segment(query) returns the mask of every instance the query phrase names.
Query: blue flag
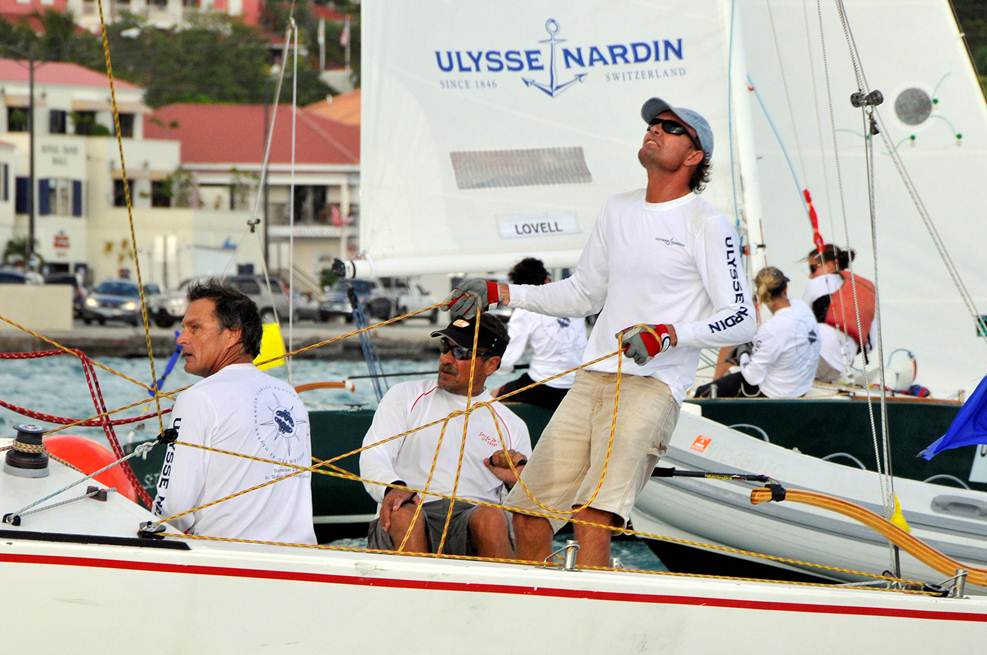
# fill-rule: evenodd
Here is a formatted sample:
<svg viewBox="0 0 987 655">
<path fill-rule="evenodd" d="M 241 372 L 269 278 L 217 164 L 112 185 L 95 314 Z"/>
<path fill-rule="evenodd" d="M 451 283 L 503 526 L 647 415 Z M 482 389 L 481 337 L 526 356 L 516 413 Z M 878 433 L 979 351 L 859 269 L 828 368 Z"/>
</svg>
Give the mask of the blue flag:
<svg viewBox="0 0 987 655">
<path fill-rule="evenodd" d="M 924 459 L 929 460 L 942 451 L 969 445 L 987 444 L 987 376 L 980 383 L 974 392 L 961 408 L 946 434 L 933 443 L 920 453 Z"/>
<path fill-rule="evenodd" d="M 176 343 L 176 349 L 167 362 L 165 369 L 161 377 L 148 392 L 150 397 L 153 397 L 156 389 L 160 391 L 162 388 L 167 378 L 173 370 L 183 350 L 182 346 L 177 344 L 177 339 L 180 335 L 180 331 L 175 331 Z"/>
</svg>

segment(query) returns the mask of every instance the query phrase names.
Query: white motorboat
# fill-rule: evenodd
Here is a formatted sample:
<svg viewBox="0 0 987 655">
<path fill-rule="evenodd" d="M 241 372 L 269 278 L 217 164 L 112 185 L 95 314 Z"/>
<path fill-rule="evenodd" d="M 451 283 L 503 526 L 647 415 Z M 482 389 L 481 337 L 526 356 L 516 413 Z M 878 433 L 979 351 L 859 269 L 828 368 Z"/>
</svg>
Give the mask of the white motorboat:
<svg viewBox="0 0 987 655">
<path fill-rule="evenodd" d="M 638 500 L 631 518 L 636 530 L 744 549 L 791 559 L 866 571 L 891 569 L 888 541 L 851 520 L 815 507 L 784 503 L 750 504 L 750 483 L 705 479 L 672 477 L 651 479 Z M 782 484 L 847 499 L 876 513 L 883 514 L 880 476 L 874 472 L 805 455 L 767 442 L 701 417 L 699 407 L 686 404 L 662 464 L 685 470 L 713 471 L 738 474 L 767 473 Z M 987 493 L 895 477 L 894 490 L 914 535 L 955 559 L 982 566 L 987 565 Z M 939 575 L 908 554 L 901 555 L 902 576 L 932 581 Z M 853 574 L 796 566 L 828 579 L 853 580 Z M 679 554 L 654 547 L 665 562 L 678 569 Z"/>
</svg>

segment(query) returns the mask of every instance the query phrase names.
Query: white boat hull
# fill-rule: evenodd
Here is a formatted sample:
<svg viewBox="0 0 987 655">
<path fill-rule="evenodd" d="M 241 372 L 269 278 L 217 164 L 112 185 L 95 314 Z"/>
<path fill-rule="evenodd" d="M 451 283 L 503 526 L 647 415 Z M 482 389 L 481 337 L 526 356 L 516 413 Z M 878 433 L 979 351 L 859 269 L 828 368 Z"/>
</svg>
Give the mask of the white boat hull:
<svg viewBox="0 0 987 655">
<path fill-rule="evenodd" d="M 898 653 L 926 653 L 928 645 L 971 644 L 987 641 L 987 597 L 943 598 L 850 588 L 748 582 L 623 571 L 573 571 L 507 564 L 173 538 L 151 542 L 135 539 L 138 524 L 153 517 L 136 505 L 112 493 L 106 502 L 83 500 L 23 517 L 20 526 L 0 525 L 0 614 L 3 618 L 2 652 L 63 655 L 69 652 L 133 653 L 254 653 L 271 651 L 447 654 L 523 652 L 580 654 L 651 652 L 696 654 L 765 644 L 782 653 L 876 652 L 893 639 Z M 0 510 L 6 514 L 78 478 L 78 474 L 53 461 L 49 478 L 19 478 L 0 472 Z"/>
<path fill-rule="evenodd" d="M 796 560 L 823 564 L 838 569 L 797 568 L 829 579 L 852 581 L 860 578 L 839 568 L 879 573 L 891 568 L 890 546 L 883 538 L 851 520 L 819 508 L 785 502 L 753 506 L 749 500 L 752 484 L 688 478 L 653 478 L 639 497 L 631 518 L 636 529 L 657 534 L 744 549 Z M 768 474 L 788 487 L 823 492 L 880 511 L 880 481 L 875 473 L 814 458 L 767 443 L 688 412 L 683 412 L 663 464 L 682 469 Z M 979 566 L 987 566 L 987 493 L 895 478 L 895 489 L 913 534 L 957 560 Z M 938 583 L 946 577 L 902 552 L 902 577 Z M 987 594 L 987 589 L 972 589 Z"/>
<path fill-rule="evenodd" d="M 892 639 L 899 653 L 924 653 L 932 643 L 943 653 L 954 643 L 958 652 L 987 638 L 987 600 L 931 598 L 873 591 L 746 583 L 628 573 L 572 572 L 493 564 L 438 561 L 383 555 L 194 546 L 188 551 L 4 541 L 0 553 L 0 569 L 6 592 L 0 605 L 7 627 L 3 639 L 9 652 L 64 654 L 68 652 L 229 653 L 333 651 L 371 653 L 412 652 L 439 654 L 524 652 L 589 653 L 705 653 L 769 643 L 777 653 L 881 652 Z"/>
</svg>

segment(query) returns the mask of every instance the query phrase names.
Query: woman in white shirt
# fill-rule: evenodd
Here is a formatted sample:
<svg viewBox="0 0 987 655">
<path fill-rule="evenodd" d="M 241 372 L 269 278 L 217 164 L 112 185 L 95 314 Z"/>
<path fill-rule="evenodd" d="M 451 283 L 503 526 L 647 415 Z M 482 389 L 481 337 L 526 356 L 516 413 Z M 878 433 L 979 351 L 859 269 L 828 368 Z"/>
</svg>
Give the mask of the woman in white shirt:
<svg viewBox="0 0 987 655">
<path fill-rule="evenodd" d="M 711 397 L 715 388 L 715 397 L 748 397 L 793 398 L 802 396 L 811 388 L 819 359 L 820 347 L 815 317 L 807 305 L 799 300 L 790 302 L 787 294 L 788 278 L 776 267 L 765 267 L 755 276 L 756 298 L 760 305 L 770 310 L 772 317 L 759 326 L 749 353 L 743 351 L 739 357 L 740 371 L 722 377 L 698 388 L 696 397 Z"/>
<path fill-rule="evenodd" d="M 531 353 L 530 363 L 526 373 L 500 387 L 496 392 L 498 396 L 549 378 L 579 365 L 587 342 L 585 321 L 580 317 L 561 318 L 541 314 L 518 308 L 513 311 L 508 324 L 509 342 L 501 362 L 500 370 L 509 373 L 528 349 Z M 524 402 L 552 409 L 556 409 L 572 385 L 576 374 L 570 373 L 512 396 L 507 401 Z M 535 258 L 525 258 L 516 264 L 509 273 L 509 280 L 515 284 L 542 285 L 552 280 L 542 261 Z"/>
<path fill-rule="evenodd" d="M 850 275 L 849 266 L 855 255 L 853 249 L 845 250 L 829 243 L 821 249 L 813 249 L 807 257 L 810 271 L 810 279 L 802 300 L 811 307 L 818 323 L 821 343 L 821 354 L 817 369 L 816 378 L 822 381 L 833 382 L 849 369 L 862 344 L 866 359 L 866 354 L 875 337 L 875 312 L 876 296 L 874 283 L 858 274 Z"/>
</svg>

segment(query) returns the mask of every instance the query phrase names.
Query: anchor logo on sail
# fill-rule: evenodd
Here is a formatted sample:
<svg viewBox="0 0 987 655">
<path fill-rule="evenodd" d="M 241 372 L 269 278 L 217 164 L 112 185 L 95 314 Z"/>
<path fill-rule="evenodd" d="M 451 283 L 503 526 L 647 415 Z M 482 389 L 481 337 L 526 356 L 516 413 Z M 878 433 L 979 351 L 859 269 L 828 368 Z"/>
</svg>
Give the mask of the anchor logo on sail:
<svg viewBox="0 0 987 655">
<path fill-rule="evenodd" d="M 587 75 L 586 73 L 579 73 L 573 78 L 565 82 L 559 82 L 556 69 L 556 52 L 557 44 L 565 42 L 566 39 L 556 38 L 559 31 L 559 22 L 550 17 L 546 22 L 545 28 L 550 38 L 539 41 L 550 45 L 549 79 L 547 84 L 530 78 L 521 78 L 526 87 L 534 87 L 553 98 L 557 96 L 574 84 L 583 82 Z"/>
</svg>

